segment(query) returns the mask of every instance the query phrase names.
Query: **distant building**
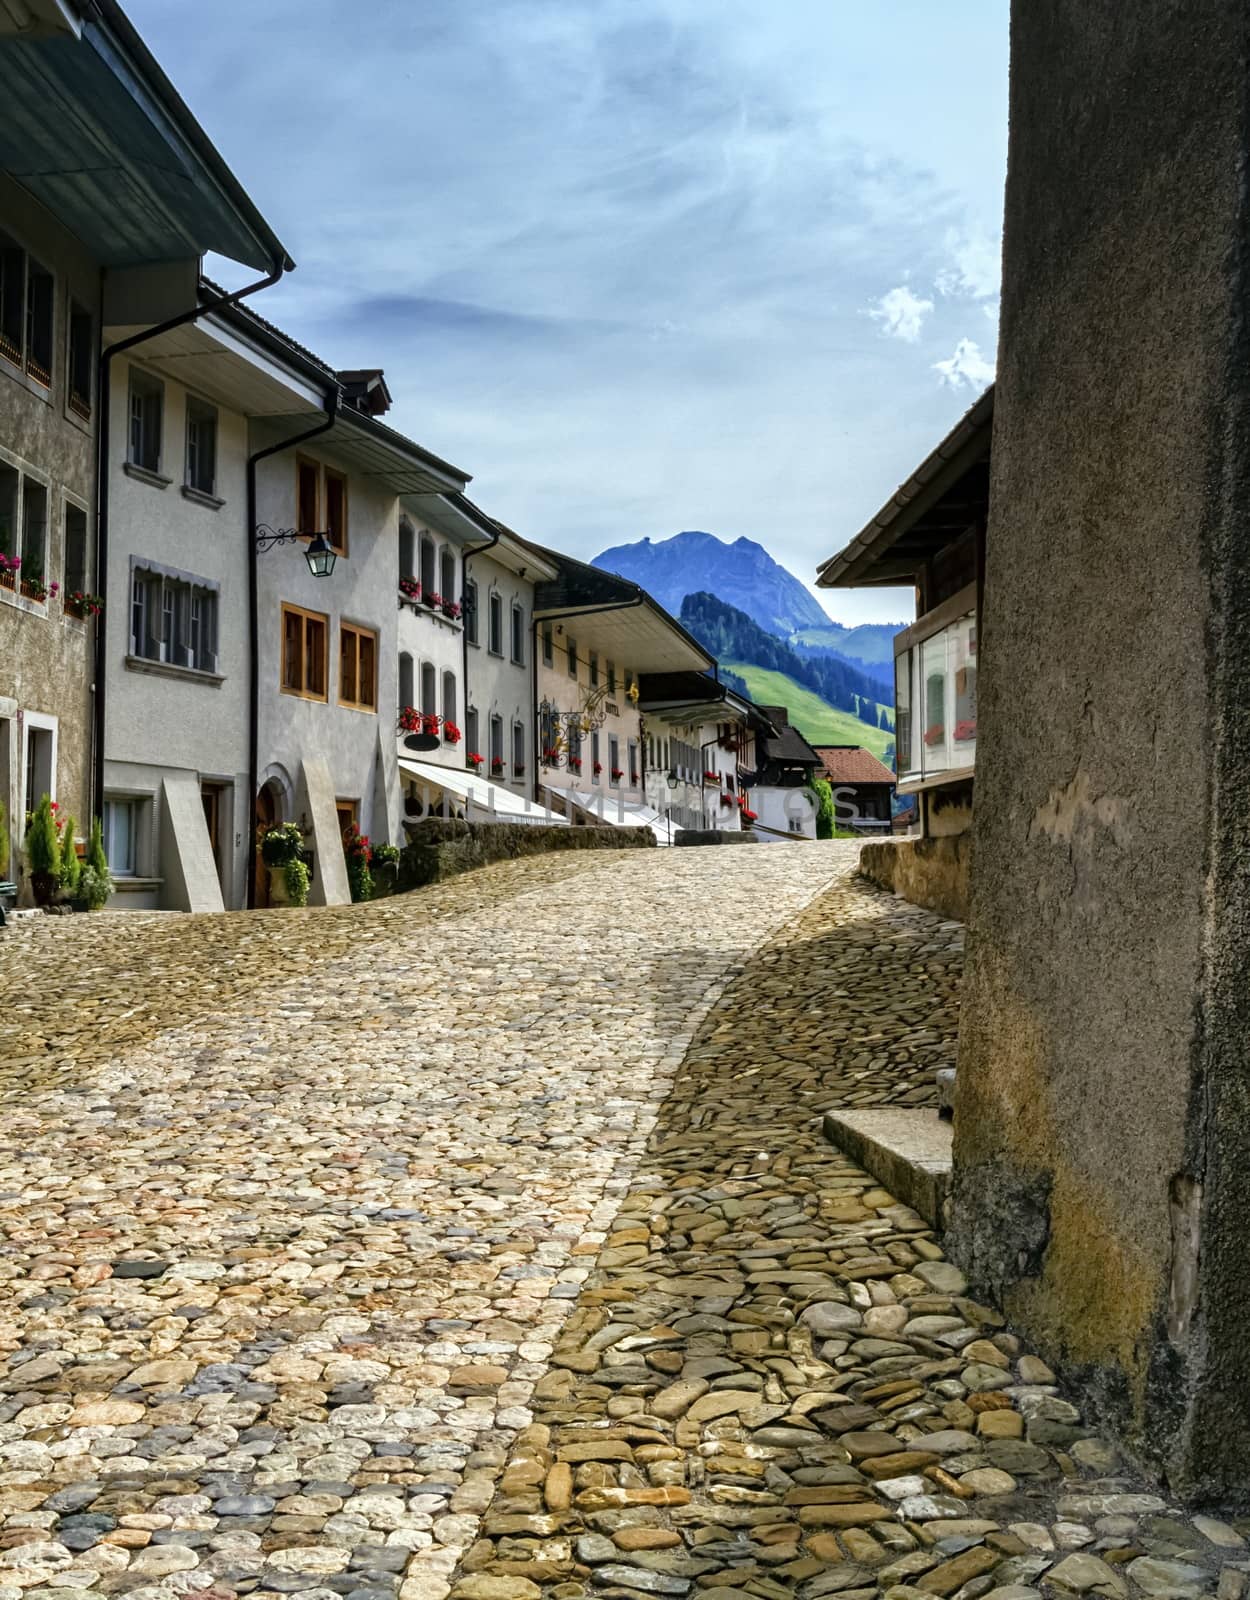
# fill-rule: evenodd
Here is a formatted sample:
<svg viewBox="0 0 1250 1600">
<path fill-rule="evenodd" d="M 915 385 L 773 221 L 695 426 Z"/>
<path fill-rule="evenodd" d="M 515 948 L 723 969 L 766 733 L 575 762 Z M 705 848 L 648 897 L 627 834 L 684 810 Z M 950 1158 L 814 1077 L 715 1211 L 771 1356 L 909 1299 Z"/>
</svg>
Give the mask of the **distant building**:
<svg viewBox="0 0 1250 1600">
<path fill-rule="evenodd" d="M 822 770 L 822 759 L 796 728 L 790 724 L 787 708 L 779 706 L 758 706 L 758 710 L 771 726 L 756 736 L 757 768 L 752 787 L 752 808 L 759 814 L 754 829 L 762 841 L 816 839 L 817 800 L 810 784 Z"/>
<path fill-rule="evenodd" d="M 768 726 L 752 704 L 706 672 L 642 674 L 639 706 L 643 714 L 647 802 L 677 828 L 740 832 L 752 798 L 744 780 L 755 767 L 755 732 Z"/>
<path fill-rule="evenodd" d="M 891 821 L 891 804 L 895 789 L 895 774 L 864 747 L 849 745 L 813 746 L 825 769 L 817 775 L 830 781 L 833 793 L 836 826 L 867 832 L 889 832 Z"/>
</svg>

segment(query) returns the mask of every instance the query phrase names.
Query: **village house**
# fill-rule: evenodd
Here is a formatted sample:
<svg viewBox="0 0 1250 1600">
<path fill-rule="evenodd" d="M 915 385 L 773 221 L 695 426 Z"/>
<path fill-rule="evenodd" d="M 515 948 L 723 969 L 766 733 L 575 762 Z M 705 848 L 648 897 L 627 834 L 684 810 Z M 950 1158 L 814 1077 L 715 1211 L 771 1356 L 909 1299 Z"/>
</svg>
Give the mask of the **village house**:
<svg viewBox="0 0 1250 1600">
<path fill-rule="evenodd" d="M 757 734 L 755 742 L 758 766 L 752 791 L 752 805 L 759 819 L 752 825 L 762 842 L 814 840 L 816 836 L 817 802 L 811 784 L 822 769 L 821 759 L 799 731 L 790 723 L 787 708 L 779 706 L 759 706 L 758 710 L 770 726 Z"/>
<path fill-rule="evenodd" d="M 537 583 L 534 602 L 537 645 L 537 730 L 540 791 L 571 820 L 588 820 L 616 826 L 655 826 L 663 817 L 648 801 L 640 701 L 641 673 L 706 672 L 716 664 L 706 650 L 638 585 L 558 553 L 542 551 L 556 565 L 557 577 Z"/>
<path fill-rule="evenodd" d="M 977 682 L 994 397 L 992 386 L 843 551 L 821 564 L 816 581 L 825 588 L 915 585 L 917 620 L 895 637 L 895 682 L 897 793 L 918 797 L 921 837 L 865 849 L 862 870 L 914 901 L 952 916 L 966 917 L 969 851 L 977 739 Z"/>
<path fill-rule="evenodd" d="M 888 832 L 890 828 L 895 781 L 895 773 L 868 750 L 854 745 L 812 745 L 823 765 L 823 771 L 817 774 L 831 784 L 837 826 L 865 833 Z"/>
<path fill-rule="evenodd" d="M 639 705 L 643 718 L 647 802 L 672 828 L 737 832 L 754 819 L 746 778 L 755 766 L 755 736 L 768 725 L 751 704 L 708 673 L 690 671 L 642 674 Z"/>
<path fill-rule="evenodd" d="M 104 709 L 104 618 L 124 619 L 130 591 L 112 587 L 96 542 L 107 548 L 112 477 L 97 473 L 97 449 L 127 436 L 127 366 L 118 344 L 139 350 L 160 324 L 187 323 L 199 314 L 196 288 L 200 256 L 211 249 L 265 275 L 240 294 L 265 287 L 293 263 L 215 151 L 116 4 L 103 0 L 89 7 L 68 3 L 0 12 L 0 475 L 0 799 L 9 817 L 13 856 L 0 864 L 0 879 L 16 867 L 25 814 L 46 792 L 80 827 L 103 806 Z"/>
</svg>

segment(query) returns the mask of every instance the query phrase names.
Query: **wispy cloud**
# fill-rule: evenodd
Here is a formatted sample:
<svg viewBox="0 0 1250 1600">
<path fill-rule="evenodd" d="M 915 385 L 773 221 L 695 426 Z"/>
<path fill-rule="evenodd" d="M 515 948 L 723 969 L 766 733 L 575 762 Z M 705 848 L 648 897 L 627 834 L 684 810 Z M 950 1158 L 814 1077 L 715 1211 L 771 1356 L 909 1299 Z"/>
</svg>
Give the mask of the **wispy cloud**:
<svg viewBox="0 0 1250 1600">
<path fill-rule="evenodd" d="M 933 363 L 934 368 L 939 374 L 940 383 L 956 391 L 966 388 L 981 390 L 995 379 L 995 366 L 985 358 L 978 344 L 967 338 L 961 338 L 950 358 Z"/>
<path fill-rule="evenodd" d="M 917 296 L 906 284 L 887 291 L 869 311 L 869 316 L 881 324 L 884 333 L 913 344 L 919 340 L 925 317 L 934 310 L 934 301 Z"/>
</svg>

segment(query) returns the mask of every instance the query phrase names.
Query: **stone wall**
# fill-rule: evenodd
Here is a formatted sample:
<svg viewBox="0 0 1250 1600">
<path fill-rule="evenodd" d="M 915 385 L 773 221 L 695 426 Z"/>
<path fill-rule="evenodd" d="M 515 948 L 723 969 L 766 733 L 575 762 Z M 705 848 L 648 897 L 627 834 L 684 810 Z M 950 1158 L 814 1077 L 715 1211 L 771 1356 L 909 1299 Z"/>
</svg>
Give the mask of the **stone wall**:
<svg viewBox="0 0 1250 1600">
<path fill-rule="evenodd" d="M 986 571 L 969 953 L 959 1044 L 952 1247 L 980 1294 L 995 1297 L 1026 1336 L 1088 1394 L 1092 1409 L 1182 1496 L 1233 1499 L 1250 1489 L 1250 1391 L 1244 1364 L 1250 1315 L 1244 1224 L 1250 1213 L 1250 990 L 1244 975 L 1250 936 L 1250 598 L 1250 446 L 1243 178 L 1247 155 L 1244 0 L 1144 0 L 1127 16 L 1108 0 L 1015 0 L 1005 260 Z"/>
<path fill-rule="evenodd" d="M 733 844 L 733 845 L 759 843 L 757 836 L 749 830 L 730 831 L 717 829 L 678 829 L 674 836 L 674 844 L 678 846 L 695 846 Z"/>
<path fill-rule="evenodd" d="M 861 851 L 859 869 L 862 876 L 916 904 L 930 909 L 947 918 L 967 921 L 971 835 L 964 833 L 949 837 L 884 839 L 865 843 Z"/>
<path fill-rule="evenodd" d="M 399 872 L 399 889 L 416 888 L 497 861 L 556 851 L 599 849 L 614 850 L 655 847 L 655 836 L 650 828 L 570 827 L 497 823 L 470 823 L 435 818 L 403 824 L 409 841 L 402 854 Z"/>
</svg>

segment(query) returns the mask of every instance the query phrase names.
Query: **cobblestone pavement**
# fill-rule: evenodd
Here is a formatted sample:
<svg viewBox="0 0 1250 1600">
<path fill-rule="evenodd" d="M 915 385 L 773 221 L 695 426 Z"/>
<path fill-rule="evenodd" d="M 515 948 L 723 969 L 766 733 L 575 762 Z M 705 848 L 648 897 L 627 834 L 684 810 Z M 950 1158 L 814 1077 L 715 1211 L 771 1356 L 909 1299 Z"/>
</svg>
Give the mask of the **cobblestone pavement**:
<svg viewBox="0 0 1250 1600">
<path fill-rule="evenodd" d="M 818 1114 L 832 1104 L 931 1100 L 931 1070 L 952 1052 L 960 930 L 851 880 L 852 848 L 833 846 L 542 859 L 491 868 L 426 893 L 366 908 L 211 918 L 33 919 L 0 942 L 0 1050 L 6 1106 L 0 1134 L 0 1600 L 69 1600 L 80 1589 L 150 1600 L 300 1593 L 308 1600 L 576 1600 L 576 1596 L 890 1600 L 1119 1596 L 1240 1597 L 1249 1525 L 1184 1517 L 1132 1479 L 990 1309 L 977 1306 L 923 1224 L 821 1141 Z"/>
</svg>

